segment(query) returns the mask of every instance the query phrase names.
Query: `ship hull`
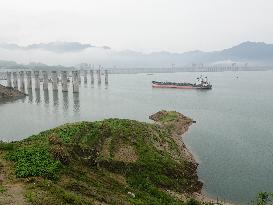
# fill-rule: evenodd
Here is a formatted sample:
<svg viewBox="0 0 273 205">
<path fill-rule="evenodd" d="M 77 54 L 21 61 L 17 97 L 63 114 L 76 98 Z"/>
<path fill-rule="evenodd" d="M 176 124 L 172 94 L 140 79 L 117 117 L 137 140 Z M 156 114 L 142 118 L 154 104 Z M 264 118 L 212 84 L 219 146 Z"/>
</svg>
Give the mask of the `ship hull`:
<svg viewBox="0 0 273 205">
<path fill-rule="evenodd" d="M 167 88 L 182 89 L 211 89 L 211 86 L 203 87 L 205 86 L 201 86 L 185 85 L 181 86 L 177 85 L 168 85 L 156 84 L 152 84 L 152 87 L 155 88 Z"/>
</svg>

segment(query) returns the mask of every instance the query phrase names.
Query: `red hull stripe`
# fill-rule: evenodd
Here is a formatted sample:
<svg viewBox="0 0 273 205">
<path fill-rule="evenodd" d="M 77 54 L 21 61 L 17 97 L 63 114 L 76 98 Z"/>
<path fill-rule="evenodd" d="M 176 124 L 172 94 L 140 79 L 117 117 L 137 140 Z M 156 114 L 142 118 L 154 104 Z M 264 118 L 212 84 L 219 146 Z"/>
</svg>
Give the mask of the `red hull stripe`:
<svg viewBox="0 0 273 205">
<path fill-rule="evenodd" d="M 170 88 L 185 89 L 206 89 L 201 87 L 186 86 L 182 86 L 168 85 L 161 85 L 153 84 L 152 87 L 157 88 Z"/>
</svg>

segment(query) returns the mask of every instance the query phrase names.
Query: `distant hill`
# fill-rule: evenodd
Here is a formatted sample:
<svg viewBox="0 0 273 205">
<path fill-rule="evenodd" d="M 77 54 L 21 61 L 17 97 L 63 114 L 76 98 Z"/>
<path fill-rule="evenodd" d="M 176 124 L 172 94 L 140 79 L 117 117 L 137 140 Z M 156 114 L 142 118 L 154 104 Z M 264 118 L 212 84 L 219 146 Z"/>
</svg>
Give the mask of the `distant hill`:
<svg viewBox="0 0 273 205">
<path fill-rule="evenodd" d="M 181 53 L 173 53 L 163 52 L 153 53 L 149 56 L 155 57 L 159 59 L 164 59 L 179 64 L 183 63 L 187 64 L 194 63 L 199 63 L 208 64 L 227 61 L 228 62 L 250 63 L 254 64 L 263 65 L 273 65 L 273 44 L 268 44 L 261 42 L 245 42 L 230 48 L 218 51 L 208 52 L 198 51 L 200 50 Z"/>
<path fill-rule="evenodd" d="M 261 42 L 245 42 L 238 45 L 228 49 L 224 49 L 224 50 L 220 52 L 220 55 L 227 58 L 231 58 L 235 60 L 249 60 L 254 61 L 252 60 L 258 61 L 262 61 L 266 60 L 272 61 L 273 53 L 273 44 L 268 44 Z"/>
<path fill-rule="evenodd" d="M 50 43 L 45 43 L 31 44 L 27 46 L 20 46 L 16 44 L 14 44 L 4 43 L 0 44 L 0 48 L 11 50 L 19 50 L 17 49 L 26 50 L 30 50 L 37 49 L 49 51 L 54 52 L 76 52 L 84 50 L 88 48 L 96 47 L 96 46 L 89 44 L 84 44 L 77 42 L 48 42 Z M 101 47 L 104 49 L 108 49 L 111 47 L 105 46 Z"/>
<path fill-rule="evenodd" d="M 90 44 L 83 44 L 76 42 L 52 42 L 50 43 L 46 43 L 32 44 L 26 47 L 26 49 L 40 49 L 55 52 L 72 52 L 84 50 L 84 49 L 93 47 L 95 47 Z"/>
<path fill-rule="evenodd" d="M 59 42 L 41 43 L 24 46 L 20 46 L 16 44 L 10 44 L 4 43 L 0 44 L 0 60 L 11 61 L 15 61 L 19 63 L 28 64 L 31 62 L 38 62 L 49 65 L 53 65 L 74 66 L 84 62 L 88 64 L 102 65 L 106 67 L 113 67 L 113 66 L 130 68 L 145 67 L 169 67 L 173 64 L 177 67 L 190 66 L 194 65 L 198 66 L 203 65 L 207 66 L 237 63 L 237 65 L 250 65 L 273 66 L 273 44 L 269 44 L 261 42 L 248 42 L 250 41 L 239 44 L 233 47 L 221 50 L 208 52 L 198 50 L 180 53 L 167 52 L 167 51 L 147 53 L 147 54 L 130 50 L 116 51 L 107 46 L 95 46 L 89 43 L 85 44 L 77 42 Z M 62 54 L 69 54 L 69 56 Z"/>
<path fill-rule="evenodd" d="M 160 65 L 167 65 L 174 64 L 177 66 L 190 66 L 194 64 L 198 65 L 200 64 L 205 65 L 218 64 L 222 64 L 235 62 L 239 64 L 243 64 L 247 63 L 253 65 L 273 65 L 273 44 L 268 44 L 260 42 L 245 42 L 230 48 L 218 51 L 206 52 L 198 50 L 181 53 L 174 53 L 162 51 L 163 52 L 154 52 L 149 54 L 145 54 L 128 50 L 120 52 L 121 55 L 132 58 L 143 64 L 150 65 L 156 65 L 157 62 Z"/>
</svg>

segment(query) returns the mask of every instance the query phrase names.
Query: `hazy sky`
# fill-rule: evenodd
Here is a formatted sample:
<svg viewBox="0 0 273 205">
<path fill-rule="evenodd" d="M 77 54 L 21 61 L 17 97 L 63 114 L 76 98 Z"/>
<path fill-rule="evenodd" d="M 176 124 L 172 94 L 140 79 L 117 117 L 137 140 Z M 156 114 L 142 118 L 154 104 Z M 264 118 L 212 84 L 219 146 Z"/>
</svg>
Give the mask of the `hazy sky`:
<svg viewBox="0 0 273 205">
<path fill-rule="evenodd" d="M 0 5 L 0 42 L 4 42 L 17 43 L 21 45 L 33 43 L 56 41 L 75 41 L 94 44 L 99 46 L 106 45 L 116 50 L 129 49 L 146 52 L 163 50 L 181 52 L 197 49 L 206 50 L 215 50 L 229 47 L 247 40 L 254 41 L 264 41 L 269 43 L 273 42 L 273 0 L 1 0 Z"/>
</svg>

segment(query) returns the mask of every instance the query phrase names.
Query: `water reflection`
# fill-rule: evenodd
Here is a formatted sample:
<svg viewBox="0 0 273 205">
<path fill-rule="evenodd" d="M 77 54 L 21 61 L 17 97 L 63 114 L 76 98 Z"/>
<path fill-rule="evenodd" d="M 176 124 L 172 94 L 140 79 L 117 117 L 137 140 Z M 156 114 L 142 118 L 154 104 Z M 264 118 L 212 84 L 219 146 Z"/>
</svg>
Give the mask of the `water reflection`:
<svg viewBox="0 0 273 205">
<path fill-rule="evenodd" d="M 53 92 L 53 103 L 54 107 L 58 107 L 59 103 L 59 99 L 58 92 L 59 91 L 55 90 Z"/>
<path fill-rule="evenodd" d="M 35 102 L 38 104 L 40 104 L 41 100 L 40 93 L 40 89 L 35 89 L 35 95 L 36 99 L 35 97 Z"/>
<path fill-rule="evenodd" d="M 73 107 L 74 109 L 73 110 L 74 112 L 79 113 L 80 109 L 80 106 L 79 93 L 73 93 L 73 104 L 74 102 Z"/>
<path fill-rule="evenodd" d="M 48 105 L 49 103 L 49 91 L 48 90 L 44 90 L 44 101 L 45 105 Z"/>
<path fill-rule="evenodd" d="M 33 102 L 33 94 L 32 89 L 28 89 L 28 102 L 31 103 Z"/>
<path fill-rule="evenodd" d="M 69 104 L 69 97 L 68 92 L 63 92 L 63 109 L 65 114 L 69 113 L 68 112 Z"/>
<path fill-rule="evenodd" d="M 31 89 L 27 89 L 28 93 L 27 99 L 24 99 L 28 101 L 27 102 L 32 104 L 35 99 L 35 101 L 36 104 L 40 104 L 42 100 L 46 108 L 47 108 L 51 107 L 49 106 L 52 99 L 53 108 L 56 113 L 59 109 L 61 103 L 62 106 L 60 107 L 62 107 L 64 114 L 69 114 L 69 108 L 70 102 L 69 104 L 70 99 L 69 98 L 71 97 L 69 93 L 70 92 L 63 92 L 59 93 L 57 90 L 53 91 L 47 90 L 43 90 L 42 93 L 41 92 L 41 89 L 34 89 L 35 94 L 35 98 L 34 100 L 33 90 Z M 80 94 L 78 93 L 73 93 L 73 112 L 75 113 L 79 113 L 80 111 Z M 41 94 L 44 96 L 41 98 Z M 62 94 L 62 97 L 58 95 Z M 60 102 L 61 99 L 64 102 Z M 52 93 L 52 98 L 50 97 L 51 95 Z"/>
<path fill-rule="evenodd" d="M 26 99 L 25 97 L 23 98 L 21 98 L 21 102 L 24 103 L 25 103 Z"/>
<path fill-rule="evenodd" d="M 23 82 L 20 86 L 20 91 L 24 93 L 25 93 L 25 84 Z"/>
</svg>

